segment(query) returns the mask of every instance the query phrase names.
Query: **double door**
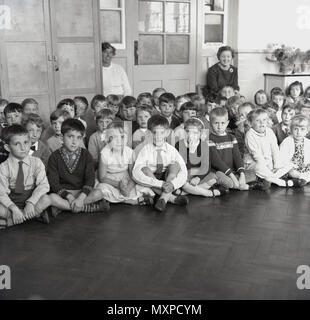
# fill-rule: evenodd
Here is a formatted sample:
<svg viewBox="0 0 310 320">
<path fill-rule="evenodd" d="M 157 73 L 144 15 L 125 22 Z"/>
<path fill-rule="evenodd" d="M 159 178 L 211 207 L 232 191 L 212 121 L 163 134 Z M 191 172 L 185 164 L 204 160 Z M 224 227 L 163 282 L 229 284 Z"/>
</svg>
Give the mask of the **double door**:
<svg viewBox="0 0 310 320">
<path fill-rule="evenodd" d="M 83 95 L 89 98 L 101 91 L 100 58 L 99 15 L 98 0 L 0 0 L 0 4 L 10 8 L 10 20 L 9 27 L 0 31 L 0 51 L 1 67 L 0 71 L 1 91 L 1 96 L 11 101 L 19 102 L 28 97 L 35 98 L 39 103 L 41 116 L 47 122 L 51 111 L 55 109 L 57 103 L 60 99 L 77 95 Z"/>
</svg>

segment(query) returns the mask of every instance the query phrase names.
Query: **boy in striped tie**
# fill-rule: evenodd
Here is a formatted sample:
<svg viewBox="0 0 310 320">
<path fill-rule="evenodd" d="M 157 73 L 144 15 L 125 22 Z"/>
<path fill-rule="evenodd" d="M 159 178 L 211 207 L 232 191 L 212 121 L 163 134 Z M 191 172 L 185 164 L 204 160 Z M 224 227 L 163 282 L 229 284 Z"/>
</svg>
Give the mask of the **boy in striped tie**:
<svg viewBox="0 0 310 320">
<path fill-rule="evenodd" d="M 181 195 L 177 196 L 173 194 L 174 191 L 182 187 L 187 181 L 187 169 L 184 160 L 176 149 L 165 141 L 169 134 L 169 123 L 166 117 L 159 115 L 153 115 L 148 121 L 148 128 L 152 134 L 152 141 L 144 146 L 138 153 L 133 170 L 133 177 L 139 184 L 150 187 L 160 196 L 155 205 L 155 209 L 159 211 L 164 211 L 168 202 L 179 205 L 187 205 L 188 201 L 187 197 Z"/>
<path fill-rule="evenodd" d="M 44 197 L 49 190 L 49 184 L 47 179 L 43 162 L 38 158 L 29 155 L 31 144 L 30 138 L 27 130 L 19 124 L 14 124 L 3 130 L 2 135 L 5 145 L 6 150 L 10 153 L 8 159 L 4 162 L 0 164 L 0 227 L 5 227 L 19 224 L 31 219 L 38 218 L 45 223 L 49 223 L 48 213 L 40 209 L 38 205 L 40 199 Z"/>
</svg>

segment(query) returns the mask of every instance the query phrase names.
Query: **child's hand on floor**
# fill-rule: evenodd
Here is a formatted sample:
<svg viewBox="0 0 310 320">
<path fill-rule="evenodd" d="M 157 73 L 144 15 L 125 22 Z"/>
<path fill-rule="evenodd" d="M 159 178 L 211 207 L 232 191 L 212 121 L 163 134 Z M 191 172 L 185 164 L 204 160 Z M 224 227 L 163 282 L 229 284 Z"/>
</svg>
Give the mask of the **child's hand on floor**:
<svg viewBox="0 0 310 320">
<path fill-rule="evenodd" d="M 28 201 L 24 209 L 25 218 L 27 219 L 31 219 L 35 217 L 36 215 L 35 208 L 33 204 L 29 202 Z"/>
<path fill-rule="evenodd" d="M 174 191 L 174 187 L 172 183 L 170 182 L 164 182 L 163 186 L 162 187 L 163 191 L 166 193 L 170 193 Z"/>
<path fill-rule="evenodd" d="M 200 182 L 200 178 L 199 177 L 195 177 L 191 179 L 190 184 L 194 186 L 197 186 Z"/>
<path fill-rule="evenodd" d="M 24 222 L 26 220 L 22 212 L 18 207 L 14 205 L 11 209 L 12 213 L 12 218 L 14 226 L 16 224 L 20 224 Z"/>
</svg>

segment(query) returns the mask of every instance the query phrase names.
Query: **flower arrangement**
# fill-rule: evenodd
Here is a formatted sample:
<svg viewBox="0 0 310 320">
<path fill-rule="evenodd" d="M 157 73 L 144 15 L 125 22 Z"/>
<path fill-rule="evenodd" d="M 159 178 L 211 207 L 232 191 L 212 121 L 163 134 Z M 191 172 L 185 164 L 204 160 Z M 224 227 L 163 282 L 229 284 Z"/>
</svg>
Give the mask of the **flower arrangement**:
<svg viewBox="0 0 310 320">
<path fill-rule="evenodd" d="M 280 73 L 284 73 L 286 74 L 293 73 L 310 72 L 310 49 L 304 52 L 297 48 L 291 46 L 287 46 L 283 44 L 272 43 L 267 46 L 267 54 L 266 58 L 268 61 L 277 62 L 280 64 Z"/>
</svg>

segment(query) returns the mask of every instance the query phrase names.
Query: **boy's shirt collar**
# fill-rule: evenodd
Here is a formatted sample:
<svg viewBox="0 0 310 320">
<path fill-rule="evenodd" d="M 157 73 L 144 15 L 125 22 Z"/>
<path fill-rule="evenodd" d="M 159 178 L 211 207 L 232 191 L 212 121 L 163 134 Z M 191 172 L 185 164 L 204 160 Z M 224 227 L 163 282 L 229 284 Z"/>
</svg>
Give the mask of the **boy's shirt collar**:
<svg viewBox="0 0 310 320">
<path fill-rule="evenodd" d="M 18 159 L 10 153 L 8 159 L 17 165 L 19 165 L 17 164 L 21 161 L 25 164 L 29 166 L 31 165 L 30 158 L 30 157 L 28 154 L 25 158 L 21 160 L 22 159 Z"/>
<path fill-rule="evenodd" d="M 31 155 L 36 151 L 38 150 L 39 141 L 38 141 L 32 145 L 29 152 L 29 155 Z"/>
</svg>

